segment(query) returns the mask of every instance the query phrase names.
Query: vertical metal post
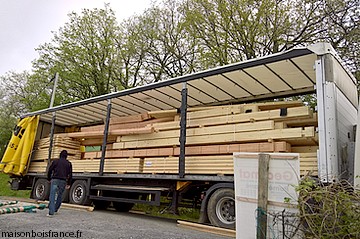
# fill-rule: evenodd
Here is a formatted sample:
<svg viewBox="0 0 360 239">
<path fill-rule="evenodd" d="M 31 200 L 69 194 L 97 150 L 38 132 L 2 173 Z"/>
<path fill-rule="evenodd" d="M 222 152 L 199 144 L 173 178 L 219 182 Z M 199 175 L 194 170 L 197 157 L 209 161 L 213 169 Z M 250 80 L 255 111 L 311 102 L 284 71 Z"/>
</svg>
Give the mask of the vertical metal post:
<svg viewBox="0 0 360 239">
<path fill-rule="evenodd" d="M 59 74 L 56 72 L 54 80 L 53 90 L 52 93 L 51 100 L 49 108 L 52 108 L 55 100 L 55 94 L 57 86 Z"/>
<path fill-rule="evenodd" d="M 111 112 L 111 107 L 112 107 L 111 103 L 111 99 L 108 99 L 107 112 L 105 125 L 103 141 L 102 148 L 102 153 L 101 158 L 99 171 L 99 175 L 102 176 L 103 174 L 104 169 L 104 165 L 106 150 L 107 139 L 108 137 L 109 124 Z"/>
<path fill-rule="evenodd" d="M 181 117 L 180 124 L 180 136 L 179 140 L 180 144 L 179 166 L 179 176 L 180 178 L 184 178 L 185 174 L 185 153 L 186 135 L 186 131 L 187 111 L 187 96 L 188 92 L 186 82 L 185 82 L 182 89 L 181 94 L 182 97 L 180 111 L 181 109 L 180 116 Z"/>
<path fill-rule="evenodd" d="M 52 120 L 50 136 L 49 149 L 48 158 L 47 169 L 47 171 L 49 167 L 51 162 L 52 149 L 53 145 L 53 140 L 55 128 L 56 114 L 54 111 L 52 114 Z"/>
<path fill-rule="evenodd" d="M 47 169 L 49 168 L 51 161 L 52 150 L 53 144 L 53 140 L 55 128 L 56 114 L 54 111 L 52 114 L 52 122 L 50 136 L 49 149 L 48 158 Z M 50 103 L 49 108 L 52 108 L 54 104 L 55 96 L 57 85 L 59 74 L 56 72 L 54 79 L 54 81 L 52 93 L 51 99 Z"/>
</svg>

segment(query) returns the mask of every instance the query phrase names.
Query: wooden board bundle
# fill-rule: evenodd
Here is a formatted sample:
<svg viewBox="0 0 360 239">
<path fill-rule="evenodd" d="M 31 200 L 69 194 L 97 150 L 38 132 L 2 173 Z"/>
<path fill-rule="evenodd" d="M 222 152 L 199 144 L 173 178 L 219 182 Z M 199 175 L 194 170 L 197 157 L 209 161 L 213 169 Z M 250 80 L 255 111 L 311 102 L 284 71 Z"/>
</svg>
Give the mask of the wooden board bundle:
<svg viewBox="0 0 360 239">
<path fill-rule="evenodd" d="M 125 173 L 129 172 L 134 173 L 141 173 L 143 170 L 143 159 L 137 158 L 123 158 L 119 159 L 109 159 L 105 161 L 104 168 L 104 173 Z M 99 172 L 100 162 L 99 158 L 94 160 L 70 160 L 72 164 L 73 170 L 74 173 L 78 173 L 85 172 L 94 173 Z M 32 172 L 42 173 L 46 172 L 47 162 L 31 162 L 28 172 Z"/>
<path fill-rule="evenodd" d="M 315 128 L 317 124 L 317 115 L 312 113 L 311 109 L 298 101 L 279 102 L 203 107 L 189 108 L 187 118 L 185 173 L 214 175 L 233 174 L 232 152 L 300 152 L 300 160 L 301 174 L 311 173 L 317 174 L 317 160 L 316 153 L 318 146 L 318 138 Z M 178 174 L 180 123 L 180 117 L 177 110 L 164 110 L 135 115 L 120 117 L 111 119 L 105 157 L 105 167 L 104 172 L 113 173 L 161 173 Z M 71 146 L 73 141 L 85 146 L 101 146 L 103 142 L 103 135 L 104 125 L 82 127 L 79 132 L 75 132 L 57 135 L 63 137 L 59 139 L 58 147 Z M 74 160 L 79 158 L 77 153 L 71 158 L 75 172 L 98 172 L 102 151 L 86 152 L 83 156 L 83 160 Z M 34 164 L 32 170 L 40 169 L 44 166 Z M 33 153 L 39 158 L 43 158 L 41 151 Z M 71 142 L 64 143 L 64 137 L 69 138 Z M 75 143 L 74 150 L 79 148 Z M 43 145 L 47 142 L 43 140 Z"/>
<path fill-rule="evenodd" d="M 80 159 L 81 157 L 80 146 L 80 142 L 69 137 L 62 137 L 58 135 L 55 135 L 53 139 L 53 143 L 51 157 L 53 159 L 59 158 L 60 153 L 63 149 L 68 151 L 68 159 Z M 44 138 L 35 142 L 34 150 L 32 154 L 32 161 L 47 160 L 49 156 L 49 154 L 50 138 Z"/>
<path fill-rule="evenodd" d="M 80 145 L 80 142 L 73 139 L 69 137 L 63 137 L 58 134 L 55 134 L 53 138 L 53 146 L 62 147 L 72 149 L 79 149 Z M 49 148 L 50 144 L 50 139 L 48 136 L 47 138 L 43 138 L 35 142 L 35 144 L 34 148 L 36 149 Z"/>
<path fill-rule="evenodd" d="M 291 152 L 291 147 L 289 143 L 283 142 L 265 142 L 263 143 L 256 143 L 234 144 L 209 145 L 197 146 L 190 146 L 186 147 L 186 155 L 190 156 L 193 155 L 206 155 L 233 154 L 233 152 Z M 105 156 L 106 158 L 135 157 L 146 157 L 169 156 L 179 156 L 180 152 L 180 147 L 167 147 L 165 148 L 156 148 L 136 149 L 114 150 L 107 150 Z M 89 159 L 101 158 L 102 151 L 96 151 L 94 152 L 87 152 L 84 154 L 84 158 Z"/>
</svg>

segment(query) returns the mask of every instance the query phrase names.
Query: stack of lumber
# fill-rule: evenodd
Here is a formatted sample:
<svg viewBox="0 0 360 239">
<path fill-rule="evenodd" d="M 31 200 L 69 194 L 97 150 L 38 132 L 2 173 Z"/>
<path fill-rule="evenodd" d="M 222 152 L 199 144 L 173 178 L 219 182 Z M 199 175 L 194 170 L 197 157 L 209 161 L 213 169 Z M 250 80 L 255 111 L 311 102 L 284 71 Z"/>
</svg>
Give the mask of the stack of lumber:
<svg viewBox="0 0 360 239">
<path fill-rule="evenodd" d="M 187 119 L 186 160 L 185 170 L 187 174 L 233 174 L 233 152 L 292 152 L 293 146 L 316 149 L 318 142 L 315 128 L 317 124 L 317 117 L 310 109 L 297 101 L 290 102 L 274 102 L 240 105 L 194 108 L 189 109 Z M 178 166 L 180 126 L 180 117 L 175 110 L 168 111 L 148 112 L 146 120 L 139 120 L 125 123 L 129 132 L 133 129 L 133 133 L 124 133 L 117 135 L 116 142 L 112 143 L 111 149 L 106 150 L 105 161 L 124 158 L 129 159 L 144 159 L 141 173 L 178 173 Z M 301 164 L 302 175 L 309 171 L 317 173 L 317 159 L 312 152 L 299 152 L 304 159 Z M 86 152 L 84 158 L 93 160 L 101 158 L 101 152 Z M 109 130 L 119 130 L 123 125 L 112 125 Z M 91 132 L 89 127 L 80 131 Z M 149 121 L 150 116 L 154 118 Z M 145 133 L 140 133 L 141 129 Z M 145 132 L 148 128 L 152 129 Z M 121 122 L 120 118 L 117 122 Z"/>
<path fill-rule="evenodd" d="M 78 161 L 81 157 L 80 146 L 80 142 L 69 137 L 62 137 L 58 135 L 54 135 L 53 142 L 51 157 L 51 160 L 54 160 L 58 159 L 62 150 L 67 150 L 68 154 L 68 159 L 74 161 Z M 32 156 L 31 161 L 28 172 L 36 172 L 38 173 L 46 171 L 47 164 L 49 154 L 50 138 L 46 137 L 48 138 L 43 138 L 35 142 L 34 149 Z"/>
<path fill-rule="evenodd" d="M 62 137 L 58 135 L 54 135 L 52 149 L 51 159 L 54 159 L 59 158 L 60 152 L 63 150 L 67 150 L 68 154 L 68 159 L 80 159 L 81 154 L 80 149 L 80 142 L 69 137 Z M 32 161 L 47 160 L 49 155 L 50 138 L 43 138 L 35 142 L 34 149 L 32 156 Z"/>
<path fill-rule="evenodd" d="M 270 102 L 250 104 L 189 108 L 187 118 L 185 174 L 193 174 L 222 175 L 233 174 L 233 152 L 295 152 L 300 153 L 300 160 L 301 174 L 312 173 L 317 174 L 317 160 L 316 153 L 318 142 L 316 130 L 317 124 L 317 117 L 310 108 L 297 101 L 289 102 Z M 109 134 L 105 158 L 104 173 L 144 173 L 161 174 L 165 173 L 174 174 L 178 173 L 180 124 L 180 116 L 176 110 L 164 110 L 129 116 L 110 119 Z M 89 146 L 102 145 L 104 130 L 104 125 L 82 127 L 80 132 L 58 134 L 58 136 L 80 141 L 82 146 Z M 102 151 L 86 152 L 81 160 L 71 159 L 75 172 L 98 172 Z"/>
</svg>

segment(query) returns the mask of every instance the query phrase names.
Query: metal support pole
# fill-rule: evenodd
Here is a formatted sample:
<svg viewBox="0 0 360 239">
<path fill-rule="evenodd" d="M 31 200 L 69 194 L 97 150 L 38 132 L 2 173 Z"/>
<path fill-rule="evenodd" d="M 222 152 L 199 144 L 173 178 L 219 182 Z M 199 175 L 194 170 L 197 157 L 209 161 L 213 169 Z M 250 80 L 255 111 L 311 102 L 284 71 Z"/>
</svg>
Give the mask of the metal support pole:
<svg viewBox="0 0 360 239">
<path fill-rule="evenodd" d="M 111 112 L 111 107 L 112 107 L 111 103 L 111 99 L 108 99 L 107 112 L 105 125 L 103 141 L 102 148 L 102 153 L 101 158 L 99 171 L 99 175 L 102 176 L 103 174 L 104 169 L 104 165 L 106 150 L 107 139 L 108 137 L 109 124 Z"/>
<path fill-rule="evenodd" d="M 52 150 L 53 144 L 53 140 L 55 128 L 56 114 L 54 111 L 52 114 L 52 120 L 50 136 L 49 149 L 48 157 L 47 170 L 48 171 L 49 166 L 50 168 L 51 160 Z"/>
<path fill-rule="evenodd" d="M 49 108 L 52 108 L 55 100 L 55 94 L 57 86 L 59 74 L 56 72 L 54 79 L 53 91 L 52 92 L 51 100 Z"/>
<path fill-rule="evenodd" d="M 171 205 L 170 212 L 175 215 L 179 215 L 178 207 L 179 201 L 179 191 L 175 190 L 173 192 Z"/>
<path fill-rule="evenodd" d="M 54 134 L 56 117 L 56 113 L 54 111 L 52 114 L 52 122 L 50 135 L 49 150 L 48 156 L 47 171 L 51 163 L 51 159 L 53 143 L 53 138 Z M 49 108 L 52 108 L 54 104 L 55 99 L 56 87 L 57 89 L 58 75 L 59 77 L 58 73 L 56 73 L 54 78 L 54 82 L 53 87 L 51 99 L 50 103 Z"/>
<path fill-rule="evenodd" d="M 181 102 L 180 114 L 181 118 L 180 123 L 180 140 L 179 138 L 180 146 L 179 165 L 179 176 L 180 178 L 184 178 L 185 174 L 185 155 L 186 135 L 186 131 L 187 111 L 187 96 L 188 92 L 186 83 L 187 82 L 183 83 L 183 88 L 181 92 L 182 99 Z"/>
</svg>

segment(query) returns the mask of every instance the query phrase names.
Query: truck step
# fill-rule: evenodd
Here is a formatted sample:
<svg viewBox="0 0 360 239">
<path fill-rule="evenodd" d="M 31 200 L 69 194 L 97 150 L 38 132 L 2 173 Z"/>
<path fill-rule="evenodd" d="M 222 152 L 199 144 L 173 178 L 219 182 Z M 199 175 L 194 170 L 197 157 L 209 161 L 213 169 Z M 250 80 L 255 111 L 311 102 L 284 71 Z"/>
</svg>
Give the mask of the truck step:
<svg viewBox="0 0 360 239">
<path fill-rule="evenodd" d="M 161 192 L 167 191 L 171 190 L 169 188 L 161 187 L 134 186 L 124 185 L 116 185 L 98 184 L 91 187 L 91 190 L 97 190 L 97 192 L 105 191 L 110 192 L 108 191 L 119 192 L 126 192 L 125 196 L 118 196 L 114 197 L 108 196 L 98 196 L 100 195 L 98 192 L 97 196 L 93 195 L 90 195 L 90 199 L 95 200 L 114 201 L 118 202 L 135 203 L 139 203 L 152 205 L 159 206 L 160 204 L 160 200 Z M 146 195 L 146 197 L 139 197 L 139 195 Z M 132 197 L 127 197 L 128 195 L 132 195 Z M 116 193 L 113 194 L 116 195 Z"/>
</svg>

